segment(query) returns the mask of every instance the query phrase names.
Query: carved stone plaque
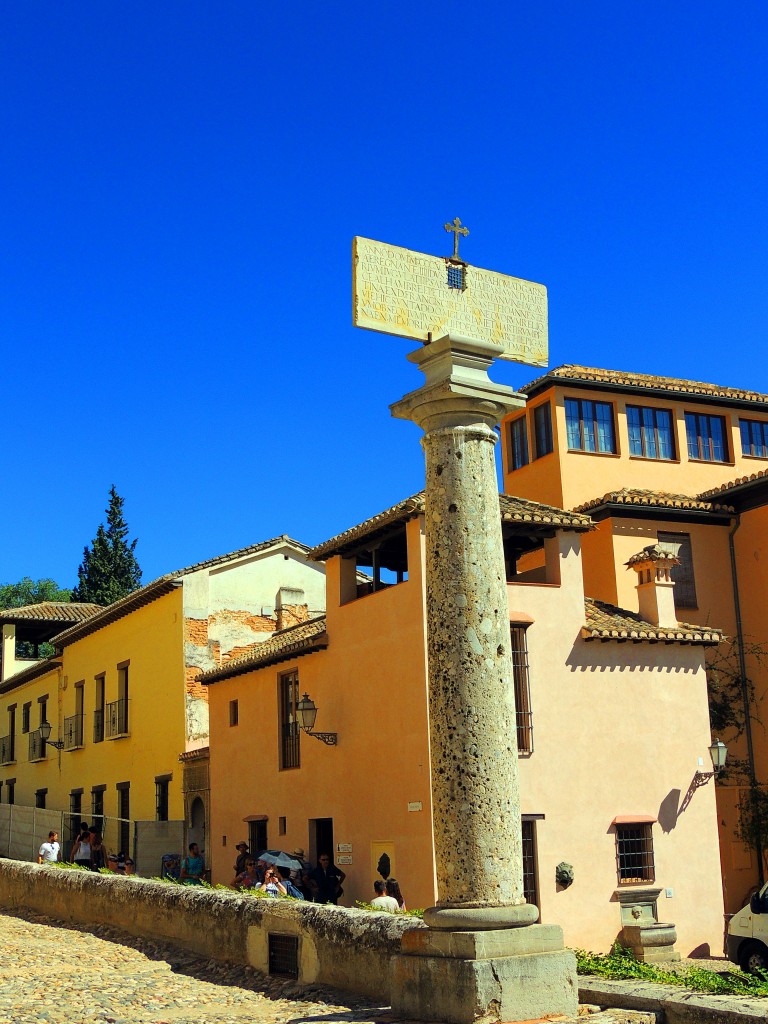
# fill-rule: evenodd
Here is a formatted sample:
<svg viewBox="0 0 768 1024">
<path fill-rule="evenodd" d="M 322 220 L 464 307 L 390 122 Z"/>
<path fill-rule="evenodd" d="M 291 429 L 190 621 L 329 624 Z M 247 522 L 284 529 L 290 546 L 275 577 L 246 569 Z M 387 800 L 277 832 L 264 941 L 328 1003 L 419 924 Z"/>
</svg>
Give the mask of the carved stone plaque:
<svg viewBox="0 0 768 1024">
<path fill-rule="evenodd" d="M 353 239 L 353 321 L 356 326 L 428 342 L 450 333 L 488 342 L 499 347 L 498 357 L 535 366 L 546 366 L 548 358 L 547 292 L 545 286 L 495 272 L 402 248 L 358 236 Z"/>
</svg>

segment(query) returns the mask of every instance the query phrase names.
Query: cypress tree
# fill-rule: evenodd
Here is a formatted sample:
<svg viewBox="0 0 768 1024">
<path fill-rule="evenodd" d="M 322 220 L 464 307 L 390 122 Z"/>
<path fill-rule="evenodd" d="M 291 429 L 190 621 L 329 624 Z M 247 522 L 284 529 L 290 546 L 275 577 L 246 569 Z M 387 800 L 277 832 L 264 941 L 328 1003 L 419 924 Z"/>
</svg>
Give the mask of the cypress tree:
<svg viewBox="0 0 768 1024">
<path fill-rule="evenodd" d="M 113 484 L 109 492 L 110 500 L 106 511 L 107 526 L 100 524 L 92 544 L 84 549 L 83 560 L 78 569 L 78 582 L 72 593 L 72 601 L 89 602 L 106 605 L 125 597 L 140 586 L 142 573 L 134 553 L 137 539 L 128 542 L 128 527 L 123 514 L 124 499 L 118 495 Z"/>
</svg>

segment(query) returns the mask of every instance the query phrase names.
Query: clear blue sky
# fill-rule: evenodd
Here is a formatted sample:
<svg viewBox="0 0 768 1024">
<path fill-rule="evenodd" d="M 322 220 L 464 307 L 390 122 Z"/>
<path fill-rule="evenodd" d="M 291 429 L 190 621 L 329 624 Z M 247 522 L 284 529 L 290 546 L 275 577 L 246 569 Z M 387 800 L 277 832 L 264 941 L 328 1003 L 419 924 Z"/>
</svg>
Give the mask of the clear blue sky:
<svg viewBox="0 0 768 1024">
<path fill-rule="evenodd" d="M 351 238 L 358 234 L 441 255 L 451 251 L 443 223 L 459 215 L 472 232 L 461 248 L 470 262 L 548 285 L 551 365 L 572 362 L 711 380 L 768 392 L 766 276 L 766 65 L 768 5 L 760 2 L 490 2 L 352 3 L 158 2 L 57 4 L 27 1 L 4 4 L 0 49 L 1 319 L 4 441 L 0 522 L 0 582 L 48 576 L 70 586 L 114 484 L 122 495 L 146 581 L 166 571 L 285 532 L 307 543 L 317 543 L 422 487 L 423 463 L 417 427 L 390 418 L 388 405 L 419 384 L 420 374 L 404 357 L 415 344 L 351 327 Z M 509 363 L 496 366 L 496 379 L 519 387 L 538 371 Z"/>
</svg>

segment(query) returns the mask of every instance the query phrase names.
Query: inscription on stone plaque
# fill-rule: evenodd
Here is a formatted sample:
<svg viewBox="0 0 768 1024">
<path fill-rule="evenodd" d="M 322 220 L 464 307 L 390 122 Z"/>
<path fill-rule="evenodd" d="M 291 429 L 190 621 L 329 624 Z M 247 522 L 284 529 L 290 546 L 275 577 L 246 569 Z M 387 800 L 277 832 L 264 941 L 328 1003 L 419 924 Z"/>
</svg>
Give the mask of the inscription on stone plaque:
<svg viewBox="0 0 768 1024">
<path fill-rule="evenodd" d="M 488 342 L 498 346 L 500 358 L 536 366 L 546 366 L 548 358 L 547 292 L 546 286 L 463 263 L 463 287 L 456 287 L 456 275 L 450 277 L 451 261 L 358 236 L 353 239 L 353 321 L 356 326 L 428 342 L 450 333 Z"/>
</svg>

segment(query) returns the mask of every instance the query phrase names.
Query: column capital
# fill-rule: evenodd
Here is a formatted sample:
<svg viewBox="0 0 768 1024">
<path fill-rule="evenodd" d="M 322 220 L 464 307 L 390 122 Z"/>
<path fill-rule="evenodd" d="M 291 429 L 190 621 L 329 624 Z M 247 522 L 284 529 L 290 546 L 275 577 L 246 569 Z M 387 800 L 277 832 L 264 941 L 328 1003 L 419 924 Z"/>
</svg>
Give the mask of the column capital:
<svg viewBox="0 0 768 1024">
<path fill-rule="evenodd" d="M 412 420 L 426 432 L 448 427 L 485 425 L 491 429 L 508 413 L 525 405 L 525 396 L 504 385 L 497 384 L 488 378 L 488 371 L 498 353 L 498 348 L 489 343 L 457 335 L 448 335 L 408 355 L 408 359 L 419 367 L 427 378 L 422 387 L 405 395 L 401 400 L 389 407 L 394 417 Z"/>
</svg>

